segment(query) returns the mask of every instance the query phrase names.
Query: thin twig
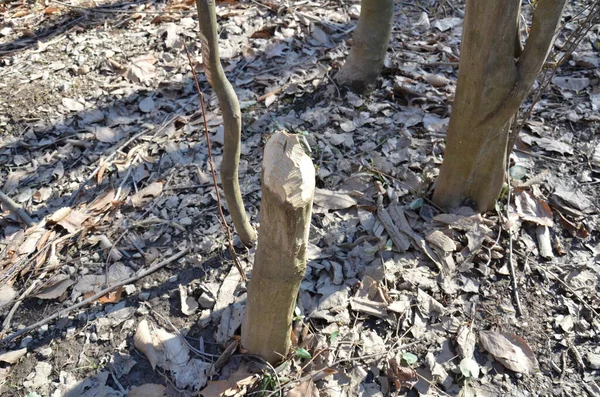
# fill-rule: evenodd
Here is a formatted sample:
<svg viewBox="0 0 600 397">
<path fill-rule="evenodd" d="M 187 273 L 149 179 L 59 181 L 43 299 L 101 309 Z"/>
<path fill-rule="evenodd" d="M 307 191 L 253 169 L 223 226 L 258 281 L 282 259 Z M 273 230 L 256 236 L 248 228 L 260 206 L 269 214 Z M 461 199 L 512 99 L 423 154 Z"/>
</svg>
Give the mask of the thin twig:
<svg viewBox="0 0 600 397">
<path fill-rule="evenodd" d="M 329 75 L 329 70 L 327 70 L 325 74 L 325 75 L 328 79 L 334 86 L 336 90 L 337 94 L 337 98 L 341 98 L 342 97 L 340 89 L 338 85 L 334 79 Z"/>
<path fill-rule="evenodd" d="M 540 267 L 538 267 L 539 270 L 546 273 L 550 275 L 557 281 L 570 291 L 584 306 L 594 314 L 596 318 L 600 318 L 600 314 L 590 305 L 583 299 L 580 294 L 565 282 L 558 276 L 548 269 L 543 269 Z"/>
<path fill-rule="evenodd" d="M 522 307 L 520 302 L 518 286 L 516 274 L 513 259 L 513 235 L 512 231 L 509 226 L 508 230 L 509 237 L 508 262 L 511 278 L 512 289 L 518 316 L 522 316 L 523 312 Z M 512 188 L 510 177 L 510 162 L 507 157 L 506 170 L 506 175 L 508 188 L 506 208 L 506 221 L 510 226 L 510 204 L 511 200 Z M 499 231 L 499 237 L 501 232 L 501 227 Z"/>
<path fill-rule="evenodd" d="M 30 227 L 34 225 L 35 223 L 29 215 L 20 205 L 15 202 L 7 195 L 0 191 L 0 201 L 8 207 L 9 211 L 13 213 L 19 217 Z"/>
<path fill-rule="evenodd" d="M 69 202 L 69 206 L 73 205 L 77 197 L 82 190 L 89 182 L 93 178 L 94 178 L 103 167 L 103 166 L 115 157 L 121 150 L 140 137 L 151 131 L 150 129 L 145 129 L 132 137 L 126 141 L 117 148 L 108 156 L 103 160 L 80 186 L 72 195 Z M 180 116 L 178 114 L 167 119 L 162 123 L 161 127 L 154 131 L 155 135 L 165 129 L 175 119 Z"/>
<path fill-rule="evenodd" d="M 131 231 L 126 227 L 124 232 L 122 232 L 112 245 L 107 251 L 109 253 L 113 250 L 117 250 L 117 244 Z M 160 196 L 152 202 L 152 204 L 137 218 L 135 222 L 139 221 L 139 220 L 145 216 L 151 211 L 153 210 L 157 203 L 159 198 L 162 197 L 163 191 L 161 191 Z M 106 255 L 105 266 L 105 272 L 106 284 L 108 284 L 109 263 L 111 259 L 110 255 Z M 172 173 L 167 180 L 165 186 L 169 184 L 172 178 Z M 119 228 L 125 220 L 124 219 L 120 221 Z M 115 199 L 118 199 L 118 195 L 115 194 Z"/>
<path fill-rule="evenodd" d="M 276 382 L 277 388 L 282 388 L 281 383 L 278 372 L 277 371 L 273 366 L 273 365 L 264 359 L 260 356 L 247 353 L 235 355 L 234 356 L 244 357 L 248 357 L 253 358 L 263 363 L 270 369 L 274 376 Z M 259 392 L 254 392 L 247 394 L 250 395 L 256 394 Z M 258 391 L 261 392 L 263 391 Z"/>
<path fill-rule="evenodd" d="M 379 174 L 387 177 L 397 182 L 401 185 L 405 186 L 409 191 L 411 193 L 418 196 L 421 196 L 418 191 L 417 191 L 411 186 L 405 182 L 396 177 L 381 170 L 377 168 L 369 166 L 365 164 L 361 161 L 361 166 L 368 171 L 372 173 Z M 445 212 L 444 210 L 429 199 L 425 197 L 420 197 L 430 205 L 436 209 L 441 212 Z"/>
<path fill-rule="evenodd" d="M 123 395 L 126 395 L 127 393 L 127 392 L 121 383 L 119 382 L 117 377 L 113 371 L 112 371 L 109 366 L 109 371 L 114 382 L 117 386 Z"/>
<path fill-rule="evenodd" d="M 204 134 L 207 142 L 208 160 L 210 167 L 218 205 L 219 215 L 219 220 L 227 238 L 229 252 L 235 265 L 238 270 L 243 281 L 247 282 L 248 280 L 234 248 L 231 231 L 228 225 L 223 211 L 223 207 L 221 199 L 215 170 L 213 160 L 210 137 L 206 117 L 206 107 L 203 93 L 202 93 L 191 56 L 186 45 L 184 46 L 195 84 L 200 99 L 204 130 Z"/>
<path fill-rule="evenodd" d="M 562 383 L 567 372 L 567 351 L 563 351 L 561 354 L 561 373 L 559 379 L 559 383 Z"/>
<path fill-rule="evenodd" d="M 31 263 L 45 253 L 45 250 L 53 244 L 57 245 L 71 238 L 76 235 L 80 231 L 77 231 L 60 237 L 53 241 L 46 241 L 45 244 L 34 253 L 30 256 L 24 255 L 16 263 L 12 264 L 1 273 L 0 274 L 0 286 L 8 281 L 5 280 L 9 279 L 24 269 L 29 267 Z M 41 229 L 45 224 L 45 220 L 42 220 L 38 226 Z"/>
<path fill-rule="evenodd" d="M 121 281 L 102 290 L 90 297 L 82 301 L 67 308 L 60 310 L 49 316 L 4 338 L 0 340 L 0 345 L 5 344 L 18 337 L 42 326 L 59 317 L 67 316 L 71 312 L 97 300 L 109 293 L 127 284 L 131 284 L 144 277 L 177 260 L 187 254 L 190 250 L 189 248 L 185 248 L 176 254 L 153 266 L 127 279 Z"/>
<path fill-rule="evenodd" d="M 582 358 L 580 353 L 574 343 L 573 340 L 569 340 L 568 343 L 569 350 L 572 354 L 574 358 L 574 360 L 581 371 L 584 371 L 586 366 L 585 365 Z"/>
<path fill-rule="evenodd" d="M 151 311 L 154 315 L 158 317 L 162 320 L 167 324 L 168 324 L 171 329 L 180 336 L 183 341 L 191 351 L 204 359 L 209 361 L 212 363 L 214 359 L 220 356 L 212 354 L 197 349 L 188 342 L 185 335 L 181 333 L 181 332 L 172 322 L 168 317 L 164 316 L 159 312 L 155 310 L 148 302 L 142 302 L 143 305 Z"/>
<path fill-rule="evenodd" d="M 10 327 L 12 319 L 18 308 L 21 304 L 23 300 L 27 298 L 31 292 L 35 289 L 40 281 L 47 275 L 47 271 L 43 271 L 37 278 L 21 295 L 16 301 L 4 320 L 3 323 L 2 332 L 7 332 Z"/>
<path fill-rule="evenodd" d="M 594 9 L 600 7 L 600 1 L 596 1 L 590 5 L 590 12 L 583 22 L 581 22 L 573 33 L 569 35 L 563 47 L 560 50 L 564 52 L 559 60 L 551 64 L 549 70 L 544 74 L 531 102 L 527 110 L 518 122 L 514 124 L 508 144 L 507 149 L 509 153 L 513 149 L 520 132 L 526 122 L 531 116 L 537 103 L 552 80 L 558 69 L 572 54 L 582 40 L 596 23 L 598 16 L 598 12 L 594 12 Z"/>
<path fill-rule="evenodd" d="M 282 391 L 285 386 L 294 383 L 300 383 L 304 381 L 314 377 L 319 374 L 335 366 L 345 362 L 352 362 L 369 358 L 381 357 L 391 353 L 395 353 L 396 350 L 401 350 L 417 344 L 420 341 L 416 341 L 408 344 L 402 345 L 396 348 L 389 349 L 382 352 L 348 358 L 340 359 L 325 367 L 318 370 L 314 371 L 309 374 L 295 380 L 291 380 L 279 388 L 274 390 L 269 394 L 265 397 L 270 397 L 277 393 Z"/>
</svg>

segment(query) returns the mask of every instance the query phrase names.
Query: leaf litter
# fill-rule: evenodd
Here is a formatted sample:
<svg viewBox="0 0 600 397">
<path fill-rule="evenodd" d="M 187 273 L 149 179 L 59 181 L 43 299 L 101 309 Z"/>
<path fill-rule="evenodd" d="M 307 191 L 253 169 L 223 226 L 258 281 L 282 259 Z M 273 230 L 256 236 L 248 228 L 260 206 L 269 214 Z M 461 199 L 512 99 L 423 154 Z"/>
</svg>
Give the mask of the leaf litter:
<svg viewBox="0 0 600 397">
<path fill-rule="evenodd" d="M 480 216 L 463 207 L 450 214 L 440 213 L 427 199 L 441 162 L 450 102 L 455 92 L 462 17 L 460 5 L 449 8 L 432 3 L 424 9 L 406 5 L 397 18 L 383 77 L 371 97 L 339 92 L 329 79 L 347 53 L 346 41 L 359 13 L 357 4 L 347 9 L 311 2 L 289 9 L 270 2 L 246 3 L 226 2 L 218 7 L 224 68 L 233 81 L 243 109 L 244 131 L 240 171 L 242 191 L 253 222 L 258 212 L 261 150 L 267 134 L 278 128 L 306 132 L 317 168 L 318 186 L 310 238 L 308 270 L 300 290 L 292 340 L 297 353 L 275 369 L 235 354 L 237 331 L 243 315 L 246 290 L 224 249 L 224 238 L 217 220 L 215 193 L 208 177 L 207 147 L 199 135 L 201 118 L 183 47 L 186 37 L 198 72 L 202 68 L 193 3 L 184 2 L 138 6 L 101 2 L 85 10 L 87 20 L 77 20 L 67 5 L 48 10 L 39 3 L 8 2 L 5 7 L 10 18 L 27 18 L 37 42 L 8 25 L 0 34 L 3 68 L 0 157 L 2 190 L 30 213 L 36 224 L 29 227 L 2 202 L 0 256 L 3 332 L 4 336 L 158 262 L 182 248 L 194 248 L 184 259 L 37 329 L 33 333 L 3 346 L 1 377 L 20 385 L 17 392 L 45 395 L 168 395 L 206 391 L 212 395 L 248 395 L 264 386 L 283 395 L 370 396 L 416 393 L 432 395 L 549 393 L 558 387 L 565 396 L 597 390 L 598 350 L 598 222 L 599 141 L 593 122 L 597 123 L 597 32 L 591 30 L 535 107 L 510 159 L 514 176 L 508 207 Z M 221 121 L 214 96 L 199 73 L 209 107 L 207 116 L 210 132 L 218 138 Z M 242 264 L 250 274 L 254 250 L 243 253 Z M 578 3 L 569 6 L 566 16 L 581 17 Z M 577 26 L 567 21 L 557 43 Z M 516 285 L 524 313 L 518 316 L 514 293 Z M 222 148 L 214 145 L 215 165 L 221 162 Z"/>
</svg>

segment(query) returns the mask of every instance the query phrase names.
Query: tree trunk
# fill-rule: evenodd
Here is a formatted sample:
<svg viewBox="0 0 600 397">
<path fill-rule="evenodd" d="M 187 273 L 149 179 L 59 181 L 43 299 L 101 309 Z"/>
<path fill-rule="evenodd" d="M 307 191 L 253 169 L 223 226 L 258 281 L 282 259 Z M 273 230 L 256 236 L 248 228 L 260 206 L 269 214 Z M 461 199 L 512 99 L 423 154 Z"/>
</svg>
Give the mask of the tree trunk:
<svg viewBox="0 0 600 397">
<path fill-rule="evenodd" d="M 364 93 L 373 87 L 381 71 L 389 43 L 393 19 L 394 0 L 362 0 L 360 15 L 356 30 L 353 36 L 353 44 L 345 64 L 335 76 L 336 81 L 341 85 L 346 86 L 358 93 Z"/>
<path fill-rule="evenodd" d="M 240 190 L 238 178 L 238 172 L 241 149 L 241 113 L 237 96 L 225 75 L 220 62 L 215 4 L 215 0 L 196 0 L 198 12 L 204 69 L 209 83 L 217 95 L 223 120 L 224 130 L 224 140 L 223 157 L 221 165 L 221 180 L 224 193 L 232 220 L 242 242 L 251 247 L 256 239 L 256 232 L 250 224 L 245 210 Z"/>
<path fill-rule="evenodd" d="M 530 33 L 525 47 L 516 61 L 514 55 L 520 53 L 519 42 L 514 39 L 518 33 L 518 18 L 521 0 L 467 0 L 460 58 L 458 83 L 447 135 L 445 155 L 432 200 L 441 207 L 448 209 L 466 204 L 482 212 L 492 209 L 503 185 L 510 120 L 515 115 L 536 79 L 548 55 L 566 0 L 538 0 Z"/>
<path fill-rule="evenodd" d="M 271 363 L 276 363 L 286 356 L 290 347 L 290 333 L 298 290 L 306 269 L 306 252 L 315 186 L 315 171 L 310 157 L 306 155 L 297 137 L 283 132 L 278 132 L 269 139 L 265 148 L 262 181 L 262 194 L 258 243 L 251 280 L 249 281 L 246 311 L 242 328 L 242 346 L 251 353 L 259 355 Z"/>
</svg>

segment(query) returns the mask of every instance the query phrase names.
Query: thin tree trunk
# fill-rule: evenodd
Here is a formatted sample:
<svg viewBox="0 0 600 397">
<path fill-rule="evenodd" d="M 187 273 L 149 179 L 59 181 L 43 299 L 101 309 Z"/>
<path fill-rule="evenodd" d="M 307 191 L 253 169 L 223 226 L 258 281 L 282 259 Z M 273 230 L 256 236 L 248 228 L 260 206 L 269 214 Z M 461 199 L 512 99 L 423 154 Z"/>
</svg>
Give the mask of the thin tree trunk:
<svg viewBox="0 0 600 397">
<path fill-rule="evenodd" d="M 215 0 L 196 0 L 198 13 L 204 66 L 207 79 L 217 96 L 223 118 L 224 130 L 224 148 L 220 174 L 224 193 L 232 220 L 242 242 L 250 247 L 256 239 L 256 233 L 249 221 L 244 206 L 240 190 L 238 178 L 238 172 L 241 149 L 241 113 L 237 96 L 225 75 L 220 62 L 215 4 Z"/>
<path fill-rule="evenodd" d="M 287 355 L 290 347 L 290 333 L 298 290 L 306 269 L 306 253 L 315 185 L 315 171 L 310 157 L 306 155 L 297 137 L 283 132 L 279 132 L 271 136 L 265 147 L 262 181 L 262 194 L 258 243 L 251 280 L 249 281 L 246 311 L 242 328 L 242 346 L 251 353 L 259 355 L 271 363 L 277 362 Z"/>
<path fill-rule="evenodd" d="M 373 87 L 381 71 L 389 43 L 393 20 L 394 0 L 361 0 L 361 11 L 356 30 L 353 36 L 353 44 L 345 64 L 335 76 L 336 81 L 341 85 L 346 86 L 358 93 L 364 93 Z"/>
<path fill-rule="evenodd" d="M 457 89 L 448 130 L 445 154 L 433 198 L 436 204 L 447 209 L 467 204 L 482 212 L 492 209 L 501 190 L 504 178 L 510 119 L 515 115 L 538 75 L 548 55 L 566 0 L 538 0 L 530 34 L 525 47 L 516 61 L 514 56 L 519 53 L 518 43 L 515 39 L 519 28 L 518 17 L 521 0 L 467 0 L 463 32 Z"/>
</svg>

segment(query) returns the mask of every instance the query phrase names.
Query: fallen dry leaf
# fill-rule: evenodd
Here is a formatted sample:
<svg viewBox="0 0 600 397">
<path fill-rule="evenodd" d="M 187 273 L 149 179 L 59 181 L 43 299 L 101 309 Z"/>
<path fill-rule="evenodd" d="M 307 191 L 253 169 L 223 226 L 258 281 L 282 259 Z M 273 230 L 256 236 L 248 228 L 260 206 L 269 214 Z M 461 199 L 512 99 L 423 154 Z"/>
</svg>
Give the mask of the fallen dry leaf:
<svg viewBox="0 0 600 397">
<path fill-rule="evenodd" d="M 594 150 L 590 159 L 590 163 L 596 170 L 596 172 L 600 172 L 600 144 L 597 144 Z"/>
<path fill-rule="evenodd" d="M 156 67 L 153 65 L 158 61 L 151 53 L 146 55 L 134 58 L 129 66 L 123 75 L 126 78 L 132 82 L 137 83 L 147 83 L 155 76 L 156 72 Z"/>
<path fill-rule="evenodd" d="M 121 132 L 112 128 L 103 126 L 94 126 L 89 128 L 89 129 L 94 135 L 98 141 L 105 143 L 114 143 L 119 141 L 123 136 Z"/>
<path fill-rule="evenodd" d="M 595 212 L 595 203 L 578 188 L 575 190 L 563 185 L 558 185 L 552 195 L 552 198 L 554 206 L 559 206 L 565 210 L 574 210 L 575 212 L 579 211 L 584 214 Z"/>
<path fill-rule="evenodd" d="M 70 111 L 80 112 L 84 110 L 85 110 L 85 105 L 80 102 L 70 98 L 62 98 L 62 103 L 65 108 Z"/>
<path fill-rule="evenodd" d="M 44 13 L 47 14 L 52 14 L 60 11 L 60 9 L 56 7 L 47 7 L 44 9 Z"/>
<path fill-rule="evenodd" d="M 82 224 L 89 216 L 77 210 L 72 209 L 68 207 L 64 207 L 59 209 L 52 214 L 48 217 L 49 222 L 57 224 L 61 226 L 65 229 L 70 233 L 73 233 L 77 231 L 82 228 Z"/>
<path fill-rule="evenodd" d="M 424 80 L 432 86 L 435 87 L 442 87 L 446 86 L 450 83 L 449 79 L 441 75 L 437 74 L 425 74 L 423 77 Z"/>
<path fill-rule="evenodd" d="M 19 253 L 22 254 L 28 255 L 34 252 L 38 248 L 40 239 L 46 234 L 46 230 L 42 228 L 33 227 L 26 230 L 27 237 L 24 241 L 19 247 Z"/>
<path fill-rule="evenodd" d="M 0 353 L 0 362 L 4 362 L 10 364 L 14 364 L 27 353 L 27 348 L 21 348 L 21 349 Z"/>
<path fill-rule="evenodd" d="M 145 384 L 132 389 L 127 395 L 127 397 L 167 397 L 168 395 L 165 386 L 158 384 Z"/>
<path fill-rule="evenodd" d="M 108 166 L 109 165 L 105 162 L 102 162 L 99 167 L 98 171 L 96 175 L 96 182 L 99 184 L 101 184 L 103 180 L 104 176 L 104 172 L 105 173 Z"/>
<path fill-rule="evenodd" d="M 74 282 L 69 276 L 63 274 L 59 274 L 49 279 L 39 290 L 34 296 L 40 299 L 56 299 L 62 296 L 63 294 Z"/>
<path fill-rule="evenodd" d="M 141 207 L 148 202 L 157 197 L 162 193 L 164 183 L 162 181 L 158 181 L 152 183 L 143 189 L 139 191 L 133 195 L 128 198 L 132 206 L 137 208 Z"/>
<path fill-rule="evenodd" d="M 11 286 L 7 284 L 4 284 L 0 286 L 0 307 L 2 307 L 11 302 L 14 297 L 16 297 L 17 293 L 16 292 Z"/>
<path fill-rule="evenodd" d="M 178 388 L 182 388 L 191 387 L 195 389 L 202 387 L 207 383 L 207 373 L 212 364 L 204 362 L 198 359 L 190 358 L 190 350 L 186 343 L 180 335 L 171 333 L 159 327 L 153 331 L 149 330 L 148 322 L 144 319 L 139 323 L 134 336 L 134 344 L 136 348 L 145 354 L 154 370 L 158 365 L 171 373 L 173 381 Z"/>
<path fill-rule="evenodd" d="M 392 380 L 396 388 L 399 390 L 404 387 L 412 388 L 418 381 L 417 373 L 413 368 L 407 367 L 399 366 L 395 358 L 391 358 L 388 362 L 389 366 L 387 372 L 387 377 Z"/>
<path fill-rule="evenodd" d="M 559 221 L 561 225 L 571 233 L 571 235 L 580 239 L 584 239 L 588 237 L 589 233 L 582 222 L 573 222 L 568 219 L 558 211 L 557 212 L 559 217 Z"/>
<path fill-rule="evenodd" d="M 139 350 L 146 356 L 154 370 L 156 366 L 159 361 L 159 352 L 155 348 L 152 341 L 152 337 L 150 331 L 147 320 L 144 319 L 139 323 L 134 336 L 134 346 Z"/>
<path fill-rule="evenodd" d="M 119 302 L 121 298 L 124 291 L 124 287 L 120 287 L 113 291 L 112 291 L 98 299 L 98 302 L 103 303 L 114 303 Z"/>
<path fill-rule="evenodd" d="M 286 394 L 286 397 L 319 397 L 320 395 L 318 389 L 311 378 L 308 378 L 300 383 Z"/>
<path fill-rule="evenodd" d="M 513 334 L 494 332 L 496 331 L 481 331 L 479 337 L 480 345 L 497 360 L 507 368 L 515 372 L 526 374 L 532 374 L 538 370 L 538 363 L 532 350 L 523 339 Z"/>
<path fill-rule="evenodd" d="M 515 200 L 516 212 L 523 220 L 535 223 L 539 225 L 551 227 L 554 225 L 552 212 L 547 202 L 535 196 L 528 190 L 515 189 Z"/>
<path fill-rule="evenodd" d="M 253 385 L 259 378 L 254 374 L 249 373 L 246 365 L 241 365 L 227 380 L 209 381 L 204 389 L 200 393 L 201 396 L 208 397 L 245 395 L 245 391 L 248 387 Z"/>
<path fill-rule="evenodd" d="M 115 196 L 115 189 L 109 189 L 109 190 L 101 194 L 89 204 L 88 203 L 87 209 L 92 212 L 97 213 L 101 213 L 111 209 L 112 206 L 115 199 L 114 194 Z"/>
<path fill-rule="evenodd" d="M 331 210 L 336 210 L 348 208 L 353 206 L 357 204 L 356 200 L 348 194 L 344 192 L 331 191 L 331 190 L 316 188 L 314 196 L 314 204 L 320 207 Z"/>
</svg>

